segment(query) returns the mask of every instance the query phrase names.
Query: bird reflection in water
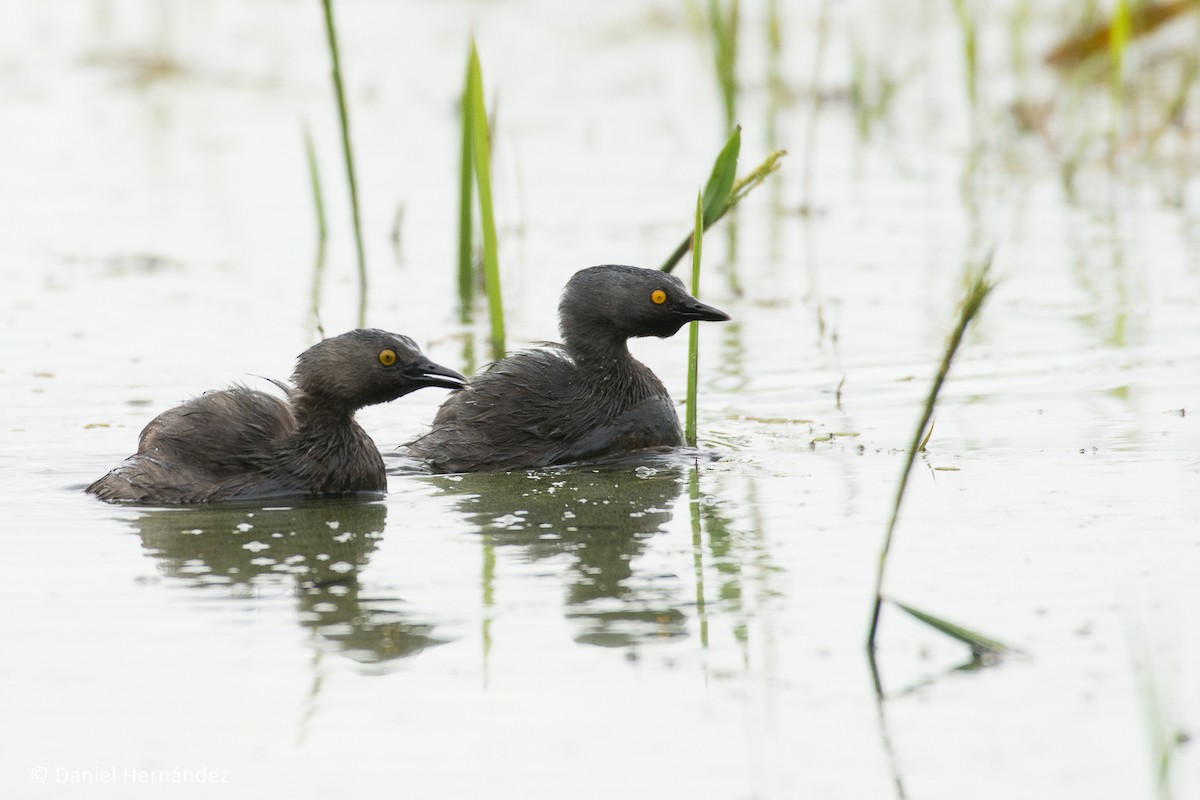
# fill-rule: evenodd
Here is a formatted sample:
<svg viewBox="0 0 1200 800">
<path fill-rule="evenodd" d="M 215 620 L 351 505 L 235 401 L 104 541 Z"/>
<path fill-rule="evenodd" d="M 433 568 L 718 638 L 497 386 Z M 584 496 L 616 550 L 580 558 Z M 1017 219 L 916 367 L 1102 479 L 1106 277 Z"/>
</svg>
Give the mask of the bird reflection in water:
<svg viewBox="0 0 1200 800">
<path fill-rule="evenodd" d="M 403 611 L 400 597 L 363 596 L 357 574 L 367 563 L 385 526 L 387 510 L 383 502 L 309 501 L 291 506 L 266 508 L 248 505 L 197 506 L 143 511 L 134 522 L 144 546 L 158 561 L 161 572 L 202 588 L 227 590 L 232 597 L 250 597 L 268 586 L 294 583 L 300 624 L 315 631 L 349 657 L 363 663 L 375 663 L 408 657 L 446 641 L 433 636 L 434 626 Z"/>
<path fill-rule="evenodd" d="M 643 453 L 633 462 L 627 458 L 602 465 L 543 471 L 429 476 L 425 479 L 458 499 L 458 506 L 485 536 L 484 547 L 517 548 L 530 563 L 569 555 L 571 563 L 565 574 L 565 616 L 576 625 L 576 642 L 608 647 L 626 647 L 687 636 L 686 606 L 692 604 L 686 579 L 639 567 L 639 558 L 672 519 L 674 506 L 684 488 L 686 470 L 668 457 L 651 462 Z"/>
</svg>

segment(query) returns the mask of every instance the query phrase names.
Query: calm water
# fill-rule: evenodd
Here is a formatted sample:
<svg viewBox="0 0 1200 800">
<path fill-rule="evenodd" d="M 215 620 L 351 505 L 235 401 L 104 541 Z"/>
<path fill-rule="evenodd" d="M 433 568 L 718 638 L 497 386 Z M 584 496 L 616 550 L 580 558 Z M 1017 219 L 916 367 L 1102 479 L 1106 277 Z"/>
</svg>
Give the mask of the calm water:
<svg viewBox="0 0 1200 800">
<path fill-rule="evenodd" d="M 6 514 L 0 611 L 0 789 L 5 797 L 236 797 L 259 796 L 862 798 L 1154 797 L 1154 723 L 1197 736 L 1200 707 L 1200 151 L 1178 126 L 1155 133 L 1197 21 L 1185 19 L 1131 52 L 1129 70 L 1147 72 L 1107 160 L 1110 100 L 1104 84 L 1063 83 L 1039 63 L 1070 15 L 1041 5 L 1012 39 L 1013 9 L 980 9 L 980 82 L 974 126 L 964 89 L 961 36 L 950 4 L 832 3 L 819 49 L 819 4 L 783 4 L 782 96 L 772 102 L 762 3 L 743 3 L 743 166 L 751 167 L 776 146 L 790 149 L 783 171 L 741 209 L 733 269 L 724 229 L 707 237 L 704 296 L 735 319 L 702 328 L 701 453 L 530 474 L 392 478 L 386 501 L 172 509 L 108 507 L 79 490 L 134 449 L 138 431 L 155 413 L 209 387 L 289 374 L 295 355 L 318 338 L 311 306 L 316 237 L 300 127 L 311 125 L 332 219 L 319 319 L 329 333 L 355 325 L 354 265 L 318 3 L 12 0 L 1 36 L 0 392 L 0 482 Z M 453 264 L 457 150 L 455 107 L 469 34 L 476 35 L 497 117 L 495 175 L 511 346 L 554 338 L 556 294 L 575 269 L 600 262 L 657 265 L 689 227 L 693 199 L 723 138 L 706 42 L 686 3 L 390 3 L 343 0 L 337 7 L 361 178 L 371 284 L 368 324 L 414 335 L 435 360 L 470 372 L 486 360 L 483 329 L 458 324 Z M 965 342 L 907 497 L 886 585 L 891 596 L 1016 645 L 1024 654 L 987 670 L 961 671 L 965 649 L 891 609 L 884 613 L 880 704 L 863 650 L 877 555 L 905 449 L 961 294 L 963 270 L 994 248 L 999 287 Z M 421 431 L 445 393 L 428 389 L 360 417 L 385 450 Z M 683 397 L 686 340 L 636 342 L 634 351 Z M 1194 741 L 1175 750 L 1174 797 L 1200 792 L 1200 751 Z M 894 99 L 860 128 L 852 87 L 878 101 L 891 81 Z M 1011 109 L 1048 106 L 1040 133 L 1021 130 Z"/>
</svg>

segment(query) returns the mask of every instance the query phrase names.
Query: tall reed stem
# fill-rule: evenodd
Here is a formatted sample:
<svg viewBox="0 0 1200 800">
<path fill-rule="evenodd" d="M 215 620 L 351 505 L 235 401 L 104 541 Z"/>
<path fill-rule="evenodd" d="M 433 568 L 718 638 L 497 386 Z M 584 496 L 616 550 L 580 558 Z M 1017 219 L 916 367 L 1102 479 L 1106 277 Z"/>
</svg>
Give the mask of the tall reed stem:
<svg viewBox="0 0 1200 800">
<path fill-rule="evenodd" d="M 367 272 L 361 225 L 359 200 L 344 85 L 342 77 L 338 45 L 332 9 L 332 0 L 322 0 L 328 44 L 332 63 L 332 77 L 337 102 L 343 150 L 351 205 L 353 229 L 356 246 L 359 286 L 358 326 L 365 325 L 367 295 Z"/>
<path fill-rule="evenodd" d="M 698 322 L 694 321 L 689 324 L 689 342 L 687 388 L 685 423 L 685 442 L 690 447 L 696 447 L 697 443 L 698 351 Z M 699 298 L 699 288 L 704 219 L 702 194 L 698 193 L 696 206 L 693 235 L 691 289 L 693 296 Z"/>
<path fill-rule="evenodd" d="M 458 281 L 460 304 L 460 320 L 465 323 L 471 320 L 474 289 L 473 240 L 473 220 L 472 209 L 474 168 L 471 99 L 471 61 L 475 52 L 472 46 L 466 69 L 460 110 L 462 127 L 460 159 L 458 254 Z"/>
<path fill-rule="evenodd" d="M 962 302 L 958 322 L 950 336 L 946 348 L 909 448 L 894 501 L 892 513 L 879 557 L 874 600 L 867 643 L 868 651 L 874 652 L 883 599 L 883 585 L 886 567 L 896 525 L 912 467 L 933 414 L 937 399 L 968 325 L 978 312 L 993 286 L 988 277 L 991 260 L 990 255 L 975 275 Z"/>
<path fill-rule="evenodd" d="M 493 359 L 501 359 L 505 353 L 505 332 L 496 236 L 491 185 L 489 128 L 483 96 L 483 83 L 477 49 L 472 40 L 468 66 L 467 89 L 472 145 L 472 152 L 483 239 L 484 284 L 488 299 L 491 328 L 491 346 Z"/>
</svg>

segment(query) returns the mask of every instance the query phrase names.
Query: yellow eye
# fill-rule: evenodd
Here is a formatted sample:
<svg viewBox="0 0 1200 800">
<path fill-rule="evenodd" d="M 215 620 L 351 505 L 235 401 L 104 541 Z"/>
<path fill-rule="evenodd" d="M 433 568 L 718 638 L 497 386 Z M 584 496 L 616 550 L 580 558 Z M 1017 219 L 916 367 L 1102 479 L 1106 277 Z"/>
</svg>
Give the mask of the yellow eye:
<svg viewBox="0 0 1200 800">
<path fill-rule="evenodd" d="M 651 294 L 651 299 L 654 304 L 661 305 L 666 302 L 667 296 L 664 290 L 656 289 Z"/>
<path fill-rule="evenodd" d="M 396 355 L 393 349 L 385 349 L 379 353 L 379 360 L 382 365 L 387 366 L 393 365 L 396 361 Z"/>
</svg>

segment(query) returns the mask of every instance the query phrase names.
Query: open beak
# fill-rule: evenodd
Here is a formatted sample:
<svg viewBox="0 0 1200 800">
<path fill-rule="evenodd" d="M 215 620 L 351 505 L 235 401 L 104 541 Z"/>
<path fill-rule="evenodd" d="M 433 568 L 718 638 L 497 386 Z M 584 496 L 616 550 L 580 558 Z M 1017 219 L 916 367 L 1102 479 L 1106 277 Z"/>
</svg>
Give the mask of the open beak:
<svg viewBox="0 0 1200 800">
<path fill-rule="evenodd" d="M 422 359 L 408 366 L 405 371 L 413 380 L 424 386 L 440 387 L 457 390 L 463 388 L 467 383 L 466 378 L 458 372 L 438 364 L 428 359 Z"/>
<path fill-rule="evenodd" d="M 674 310 L 677 315 L 688 321 L 730 321 L 730 316 L 724 312 L 712 306 L 705 304 L 694 298 L 690 298 L 686 301 L 678 305 Z"/>
</svg>

